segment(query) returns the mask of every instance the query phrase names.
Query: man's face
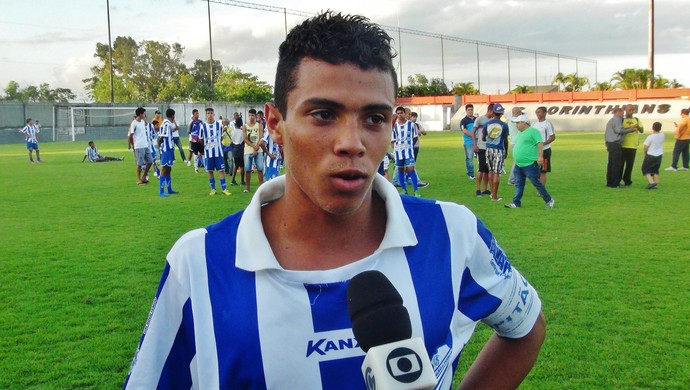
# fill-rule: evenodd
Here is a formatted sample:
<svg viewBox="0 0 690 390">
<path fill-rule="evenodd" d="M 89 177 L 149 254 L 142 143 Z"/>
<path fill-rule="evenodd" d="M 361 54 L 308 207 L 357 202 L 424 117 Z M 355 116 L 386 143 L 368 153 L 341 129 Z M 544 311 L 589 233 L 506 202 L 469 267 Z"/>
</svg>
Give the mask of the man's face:
<svg viewBox="0 0 690 390">
<path fill-rule="evenodd" d="M 634 107 L 631 105 L 627 105 L 625 109 L 625 116 L 629 118 L 633 116 Z"/>
<path fill-rule="evenodd" d="M 399 123 L 403 123 L 407 120 L 406 118 L 406 114 L 404 110 L 399 110 L 397 111 L 396 112 L 396 119 Z"/>
<path fill-rule="evenodd" d="M 523 131 L 529 128 L 529 123 L 520 121 L 522 122 L 516 122 L 516 127 L 520 130 L 518 131 Z"/>
<path fill-rule="evenodd" d="M 209 110 L 210 111 L 206 111 L 206 115 L 207 123 L 215 123 L 214 112 Z"/>
<path fill-rule="evenodd" d="M 619 110 L 617 111 L 616 111 L 614 115 L 620 118 L 624 117 L 623 116 L 623 110 Z"/>
<path fill-rule="evenodd" d="M 466 110 L 466 115 L 470 117 L 472 117 L 474 113 L 474 111 L 473 107 L 467 107 Z"/>
<path fill-rule="evenodd" d="M 195 120 L 198 120 L 199 116 L 199 112 L 197 111 L 195 112 L 194 112 L 192 117 L 194 121 Z"/>
<path fill-rule="evenodd" d="M 234 119 L 236 120 L 240 117 L 238 113 L 234 113 L 233 116 Z"/>
<path fill-rule="evenodd" d="M 256 114 L 250 113 L 249 112 L 248 117 L 249 123 L 253 124 L 254 123 L 256 122 Z"/>
<path fill-rule="evenodd" d="M 274 105 L 265 105 L 272 138 L 283 147 L 286 164 L 286 185 L 285 200 L 293 207 L 302 210 L 339 215 L 350 215 L 361 209 L 362 205 L 371 203 L 371 186 L 379 165 L 389 146 L 391 137 L 392 111 L 396 100 L 393 79 L 389 73 L 376 70 L 364 71 L 351 64 L 332 65 L 322 61 L 303 59 L 296 71 L 296 87 L 287 94 L 287 109 L 285 119 Z"/>
<path fill-rule="evenodd" d="M 537 109 L 535 112 L 536 115 L 538 120 L 541 121 L 543 121 L 544 120 L 546 115 L 546 111 L 542 109 Z"/>
<path fill-rule="evenodd" d="M 157 132 L 160 128 L 161 124 L 162 123 L 158 122 L 154 124 L 153 125 L 154 128 Z"/>
</svg>

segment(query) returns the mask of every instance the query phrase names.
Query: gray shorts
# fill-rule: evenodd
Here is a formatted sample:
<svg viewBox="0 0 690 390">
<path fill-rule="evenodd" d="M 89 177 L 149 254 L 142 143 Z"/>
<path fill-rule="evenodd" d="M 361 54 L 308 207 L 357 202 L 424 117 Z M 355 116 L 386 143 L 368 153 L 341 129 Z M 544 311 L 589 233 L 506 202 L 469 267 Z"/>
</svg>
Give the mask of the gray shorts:
<svg viewBox="0 0 690 390">
<path fill-rule="evenodd" d="M 139 148 L 134 150 L 136 162 L 136 164 L 140 166 L 153 163 L 152 153 L 151 152 L 150 148 Z"/>
</svg>

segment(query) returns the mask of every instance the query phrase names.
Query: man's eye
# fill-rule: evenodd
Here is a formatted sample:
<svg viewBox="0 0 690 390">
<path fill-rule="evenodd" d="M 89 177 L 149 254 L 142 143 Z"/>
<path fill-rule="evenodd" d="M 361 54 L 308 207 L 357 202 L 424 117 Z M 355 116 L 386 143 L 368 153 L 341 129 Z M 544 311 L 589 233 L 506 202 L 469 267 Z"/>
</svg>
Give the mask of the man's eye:
<svg viewBox="0 0 690 390">
<path fill-rule="evenodd" d="M 380 124 L 381 124 L 385 122 L 385 117 L 382 115 L 373 115 L 368 118 L 369 123 L 377 125 Z"/>
<path fill-rule="evenodd" d="M 326 121 L 333 120 L 335 117 L 333 113 L 329 111 L 316 111 L 312 113 L 310 115 L 318 120 Z"/>
</svg>

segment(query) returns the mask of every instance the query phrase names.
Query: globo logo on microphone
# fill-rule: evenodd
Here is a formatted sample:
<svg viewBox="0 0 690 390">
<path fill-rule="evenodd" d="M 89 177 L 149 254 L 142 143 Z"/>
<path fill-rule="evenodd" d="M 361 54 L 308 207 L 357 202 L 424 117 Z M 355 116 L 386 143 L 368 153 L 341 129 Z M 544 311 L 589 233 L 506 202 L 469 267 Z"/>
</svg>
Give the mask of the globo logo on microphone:
<svg viewBox="0 0 690 390">
<path fill-rule="evenodd" d="M 376 390 L 376 386 L 375 379 L 372 368 L 371 367 L 367 367 L 364 377 L 367 390 Z"/>
<path fill-rule="evenodd" d="M 421 358 L 414 350 L 404 347 L 400 347 L 395 349 L 388 354 L 386 366 L 391 377 L 400 382 L 405 383 L 412 383 L 419 379 L 423 371 Z"/>
</svg>

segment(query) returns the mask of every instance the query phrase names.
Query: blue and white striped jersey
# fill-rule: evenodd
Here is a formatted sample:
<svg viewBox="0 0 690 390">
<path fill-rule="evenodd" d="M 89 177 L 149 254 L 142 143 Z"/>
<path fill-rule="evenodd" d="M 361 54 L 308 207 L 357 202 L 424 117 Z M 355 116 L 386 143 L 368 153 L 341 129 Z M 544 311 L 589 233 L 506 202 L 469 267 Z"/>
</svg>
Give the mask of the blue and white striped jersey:
<svg viewBox="0 0 690 390">
<path fill-rule="evenodd" d="M 25 138 L 26 142 L 37 143 L 37 134 L 41 132 L 40 131 L 39 128 L 35 125 L 29 125 L 27 124 L 20 132 L 25 135 Z"/>
<path fill-rule="evenodd" d="M 406 121 L 403 125 L 396 122 L 393 131 L 392 139 L 394 143 L 394 151 L 396 154 L 396 159 L 406 159 L 414 157 L 413 147 L 414 143 L 414 139 L 418 137 L 416 125 L 410 121 Z"/>
<path fill-rule="evenodd" d="M 160 147 L 161 153 L 165 152 L 169 150 L 174 150 L 175 145 L 173 137 L 174 124 L 167 119 L 165 119 L 161 127 L 160 126 L 160 131 L 158 137 L 163 139 Z"/>
<path fill-rule="evenodd" d="M 89 161 L 94 162 L 95 162 L 99 155 L 98 151 L 96 147 L 92 148 L 89 146 L 88 145 L 85 151 L 85 155 L 88 156 Z"/>
<path fill-rule="evenodd" d="M 273 141 L 268 132 L 265 132 L 263 139 L 266 145 L 266 149 L 267 149 L 269 153 L 273 154 L 276 158 L 272 160 L 267 154 L 265 157 L 265 167 L 280 168 L 282 162 L 282 158 L 279 145 Z"/>
<path fill-rule="evenodd" d="M 221 140 L 222 134 L 222 126 L 221 122 L 217 121 L 211 124 L 207 123 L 203 123 L 198 137 L 204 141 L 205 156 L 206 158 L 217 157 L 223 157 Z"/>
<path fill-rule="evenodd" d="M 489 230 L 465 207 L 454 204 L 400 196 L 394 187 L 382 177 L 375 177 L 374 190 L 386 201 L 387 219 L 385 236 L 377 251 L 365 258 L 339 268 L 321 271 L 284 270 L 274 256 L 261 224 L 261 205 L 283 195 L 285 180 L 284 175 L 260 186 L 247 209 L 209 227 L 192 231 L 181 237 L 168 254 L 166 266 L 124 388 L 275 389 L 366 389 L 361 370 L 364 354 L 353 335 L 347 309 L 346 294 L 349 279 L 363 271 L 377 269 L 385 274 L 400 293 L 410 316 L 414 336 L 423 338 L 439 382 L 437 389 L 449 389 L 460 354 L 480 320 L 488 324 L 504 337 L 522 337 L 530 331 L 540 312 L 541 302 L 535 291 L 511 264 Z"/>
</svg>

